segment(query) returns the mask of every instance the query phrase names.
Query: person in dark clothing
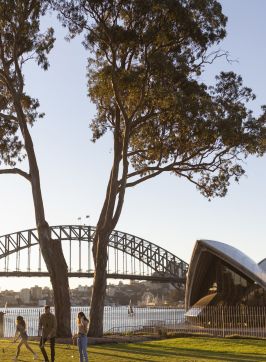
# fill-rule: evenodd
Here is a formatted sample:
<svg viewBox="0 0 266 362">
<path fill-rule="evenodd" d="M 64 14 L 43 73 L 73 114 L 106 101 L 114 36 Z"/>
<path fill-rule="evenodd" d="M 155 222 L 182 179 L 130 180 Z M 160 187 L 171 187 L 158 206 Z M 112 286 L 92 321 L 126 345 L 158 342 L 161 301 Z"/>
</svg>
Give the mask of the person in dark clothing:
<svg viewBox="0 0 266 362">
<path fill-rule="evenodd" d="M 44 346 L 47 340 L 50 340 L 50 342 L 51 362 L 55 362 L 55 348 L 56 326 L 56 319 L 54 315 L 50 312 L 50 306 L 46 304 L 45 309 L 45 313 L 40 316 L 39 327 L 40 333 L 41 331 L 40 348 L 44 358 L 45 362 L 49 362 L 49 360 Z"/>
<path fill-rule="evenodd" d="M 14 338 L 14 342 L 16 342 L 18 338 L 21 338 L 21 340 L 17 347 L 16 356 L 12 359 L 15 361 L 17 361 L 20 353 L 21 346 L 24 344 L 27 349 L 33 354 L 35 361 L 38 357 L 36 353 L 35 353 L 29 345 L 28 342 L 28 336 L 26 330 L 26 324 L 22 316 L 18 316 L 17 318 L 16 329 L 16 333 Z"/>
</svg>

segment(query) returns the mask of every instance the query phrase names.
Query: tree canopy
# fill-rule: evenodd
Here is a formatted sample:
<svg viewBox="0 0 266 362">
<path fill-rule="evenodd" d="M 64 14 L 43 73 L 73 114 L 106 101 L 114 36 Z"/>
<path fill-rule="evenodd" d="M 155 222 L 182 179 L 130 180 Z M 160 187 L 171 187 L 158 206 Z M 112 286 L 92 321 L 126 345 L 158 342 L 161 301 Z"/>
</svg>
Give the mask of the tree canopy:
<svg viewBox="0 0 266 362">
<path fill-rule="evenodd" d="M 12 167 L 26 155 L 23 151 L 24 143 L 18 132 L 22 120 L 18 113 L 18 102 L 20 102 L 23 114 L 28 125 L 32 125 L 39 117 L 43 117 L 43 113 L 38 112 L 39 103 L 37 99 L 33 98 L 25 92 L 24 83 L 23 67 L 26 62 L 33 59 L 45 70 L 49 67 L 47 55 L 53 47 L 54 40 L 52 27 L 44 33 L 40 33 L 40 17 L 45 11 L 46 7 L 42 1 L 32 0 L 31 1 L 1 0 L 0 3 L 0 157 L 0 163 L 5 164 Z"/>
<path fill-rule="evenodd" d="M 262 155 L 265 150 L 265 107 L 260 118 L 255 118 L 245 103 L 256 98 L 250 88 L 243 86 L 242 77 L 231 72 L 222 72 L 218 75 L 214 86 L 208 86 L 201 81 L 201 76 L 207 65 L 226 53 L 213 49 L 226 35 L 225 29 L 227 18 L 223 15 L 221 6 L 218 1 L 212 0 L 197 1 L 193 0 L 128 0 L 98 1 L 78 1 L 58 2 L 64 25 L 69 26 L 70 37 L 85 30 L 84 46 L 89 49 L 88 78 L 89 95 L 97 108 L 97 115 L 91 123 L 94 142 L 108 130 L 118 135 L 121 159 L 131 165 L 123 180 L 119 180 L 120 184 L 124 182 L 126 187 L 130 187 L 164 172 L 169 172 L 193 182 L 206 197 L 225 196 L 231 177 L 238 181 L 244 170 L 240 160 L 250 154 Z"/>
<path fill-rule="evenodd" d="M 88 51 L 88 94 L 96 106 L 97 112 L 90 124 L 94 143 L 107 132 L 113 133 L 113 160 L 105 198 L 98 221 L 93 243 L 93 252 L 95 268 L 93 293 L 91 302 L 89 335 L 101 336 L 103 332 L 103 317 L 106 280 L 107 248 L 110 233 L 117 224 L 122 211 L 126 189 L 166 172 L 185 178 L 194 184 L 205 197 L 225 196 L 231 179 L 238 180 L 244 174 L 243 161 L 249 154 L 262 155 L 265 151 L 265 138 L 266 107 L 262 107 L 262 115 L 256 118 L 246 104 L 255 97 L 251 89 L 244 86 L 241 76 L 231 72 L 221 72 L 216 78 L 216 83 L 210 86 L 201 80 L 206 66 L 228 53 L 215 49 L 226 34 L 226 17 L 219 2 L 215 0 L 72 0 L 65 1 L 50 0 L 51 5 L 57 10 L 63 25 L 68 27 L 70 39 L 83 32 L 84 36 L 83 44 Z"/>
</svg>

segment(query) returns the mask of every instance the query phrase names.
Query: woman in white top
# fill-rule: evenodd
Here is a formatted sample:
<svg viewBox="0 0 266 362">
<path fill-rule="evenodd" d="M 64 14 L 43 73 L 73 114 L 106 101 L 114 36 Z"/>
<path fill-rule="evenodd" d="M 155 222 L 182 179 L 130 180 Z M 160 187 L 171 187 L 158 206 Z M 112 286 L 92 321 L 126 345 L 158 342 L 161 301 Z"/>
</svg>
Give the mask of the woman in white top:
<svg viewBox="0 0 266 362">
<path fill-rule="evenodd" d="M 87 345 L 87 341 L 88 323 L 89 321 L 88 320 L 83 312 L 79 312 L 78 314 L 77 323 L 78 331 L 77 346 L 78 344 L 80 358 L 80 362 L 88 362 Z"/>
</svg>

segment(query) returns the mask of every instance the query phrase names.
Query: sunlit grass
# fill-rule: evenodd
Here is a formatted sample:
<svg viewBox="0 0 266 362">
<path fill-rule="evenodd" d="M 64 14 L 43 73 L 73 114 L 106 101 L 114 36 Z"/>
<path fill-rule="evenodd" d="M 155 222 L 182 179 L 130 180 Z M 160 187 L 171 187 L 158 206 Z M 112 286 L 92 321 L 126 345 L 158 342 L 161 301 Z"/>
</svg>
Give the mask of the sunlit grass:
<svg viewBox="0 0 266 362">
<path fill-rule="evenodd" d="M 89 346 L 88 350 L 90 362 L 128 362 L 147 361 L 151 362 L 199 361 L 221 361 L 228 362 L 232 361 L 237 362 L 243 361 L 250 362 L 262 361 L 266 362 L 266 341 L 261 340 L 243 339 L 221 339 L 196 337 L 194 338 L 179 338 L 130 344 L 110 344 Z M 56 362 L 62 362 L 79 361 L 79 355 L 76 346 L 62 345 L 56 345 Z M 10 345 L 10 341 L 1 340 L 0 362 L 11 361 L 11 358 L 15 355 L 16 345 Z M 32 361 L 32 355 L 23 347 L 21 351 L 20 362 Z M 40 362 L 42 357 L 37 342 L 30 342 L 33 349 L 38 353 Z M 4 347 L 5 353 L 2 352 Z M 49 353 L 49 345 L 47 349 Z"/>
</svg>

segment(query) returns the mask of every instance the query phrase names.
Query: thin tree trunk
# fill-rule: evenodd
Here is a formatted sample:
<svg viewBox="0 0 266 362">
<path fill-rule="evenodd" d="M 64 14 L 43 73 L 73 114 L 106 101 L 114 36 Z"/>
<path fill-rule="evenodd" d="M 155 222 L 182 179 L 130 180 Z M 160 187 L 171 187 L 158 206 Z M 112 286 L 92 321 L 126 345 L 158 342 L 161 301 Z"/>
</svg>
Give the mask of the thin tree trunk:
<svg viewBox="0 0 266 362">
<path fill-rule="evenodd" d="M 90 310 L 90 322 L 88 336 L 98 337 L 102 337 L 103 333 L 104 304 L 105 300 L 106 292 L 107 277 L 107 273 L 106 269 L 108 256 L 107 253 L 107 248 L 108 242 L 105 241 L 109 239 L 109 233 L 105 232 L 100 234 L 94 242 L 97 246 L 97 250 L 94 254 L 95 269 L 94 274 L 93 292 L 92 294 Z"/>
</svg>

